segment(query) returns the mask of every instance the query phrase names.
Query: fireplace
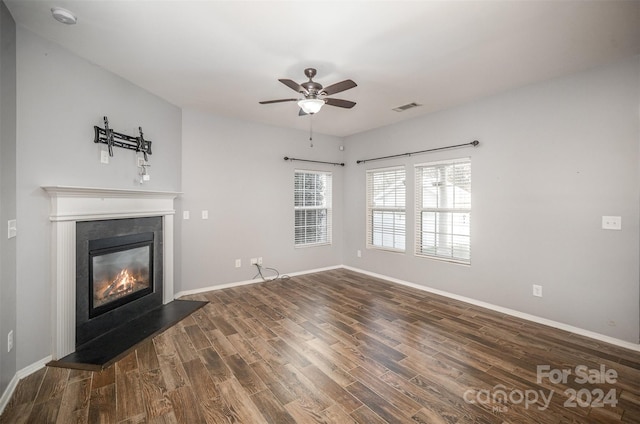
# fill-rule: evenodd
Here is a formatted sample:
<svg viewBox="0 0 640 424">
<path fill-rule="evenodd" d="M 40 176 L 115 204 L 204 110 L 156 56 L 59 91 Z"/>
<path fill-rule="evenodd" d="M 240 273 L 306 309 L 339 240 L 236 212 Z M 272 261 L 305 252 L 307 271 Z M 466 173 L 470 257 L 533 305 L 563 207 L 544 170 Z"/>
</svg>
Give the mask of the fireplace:
<svg viewBox="0 0 640 424">
<path fill-rule="evenodd" d="M 93 318 L 119 307 L 153 292 L 153 240 L 155 235 L 151 232 L 146 233 L 106 238 L 89 241 L 89 317 Z"/>
<path fill-rule="evenodd" d="M 136 300 L 131 303 L 143 302 L 151 296 L 159 295 L 161 304 L 171 304 L 174 298 L 173 262 L 174 252 L 174 200 L 180 193 L 175 192 L 87 187 L 59 186 L 43 186 L 50 198 L 51 241 L 52 257 L 51 279 L 52 283 L 51 321 L 53 341 L 52 358 L 58 360 L 76 351 L 77 341 L 77 269 L 78 255 L 77 249 L 86 247 L 76 243 L 77 223 L 94 221 L 101 222 L 108 220 L 124 220 L 129 218 L 156 217 L 161 221 L 162 235 L 161 240 L 154 236 L 154 257 L 162 256 L 161 264 L 154 259 L 153 274 L 163 270 L 161 286 L 154 278 L 153 293 Z M 80 259 L 88 262 L 89 255 L 85 252 Z M 114 312 L 109 311 L 93 319 L 99 319 Z M 83 298 L 88 300 L 88 294 L 85 290 Z M 88 311 L 85 319 L 89 318 Z"/>
<path fill-rule="evenodd" d="M 162 292 L 163 280 L 163 229 L 161 217 L 143 217 L 139 218 L 114 219 L 76 222 L 76 348 L 105 334 L 163 304 Z"/>
</svg>

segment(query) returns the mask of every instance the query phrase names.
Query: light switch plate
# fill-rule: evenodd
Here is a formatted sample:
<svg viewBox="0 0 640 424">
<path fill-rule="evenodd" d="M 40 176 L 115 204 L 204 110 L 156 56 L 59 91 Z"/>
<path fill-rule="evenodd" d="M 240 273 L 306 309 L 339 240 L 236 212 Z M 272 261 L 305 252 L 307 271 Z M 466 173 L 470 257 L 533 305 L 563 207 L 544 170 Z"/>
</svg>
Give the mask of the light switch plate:
<svg viewBox="0 0 640 424">
<path fill-rule="evenodd" d="M 9 240 L 10 239 L 16 237 L 17 233 L 17 223 L 15 219 L 11 219 L 13 220 L 8 220 L 7 225 L 8 230 L 7 235 Z"/>
<path fill-rule="evenodd" d="M 603 216 L 602 219 L 602 229 L 615 230 L 621 230 L 621 217 L 619 216 Z"/>
</svg>

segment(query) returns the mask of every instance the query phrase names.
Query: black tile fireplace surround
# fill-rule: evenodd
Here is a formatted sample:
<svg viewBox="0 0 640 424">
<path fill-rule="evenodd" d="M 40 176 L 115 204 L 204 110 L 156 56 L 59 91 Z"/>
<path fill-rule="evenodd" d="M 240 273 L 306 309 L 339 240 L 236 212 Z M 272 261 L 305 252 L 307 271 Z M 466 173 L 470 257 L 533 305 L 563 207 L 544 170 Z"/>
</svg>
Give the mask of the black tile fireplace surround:
<svg viewBox="0 0 640 424">
<path fill-rule="evenodd" d="M 81 346 L 119 327 L 128 323 L 163 304 L 163 230 L 161 217 L 144 217 L 140 218 L 113 219 L 96 221 L 80 221 L 76 223 L 76 349 Z M 92 284 L 94 273 L 91 268 L 96 265 L 98 260 L 92 259 L 102 254 L 104 258 L 117 255 L 125 256 L 138 250 L 153 255 L 145 268 L 150 287 L 130 294 L 123 290 L 124 295 L 106 305 L 91 309 L 94 299 Z"/>
</svg>

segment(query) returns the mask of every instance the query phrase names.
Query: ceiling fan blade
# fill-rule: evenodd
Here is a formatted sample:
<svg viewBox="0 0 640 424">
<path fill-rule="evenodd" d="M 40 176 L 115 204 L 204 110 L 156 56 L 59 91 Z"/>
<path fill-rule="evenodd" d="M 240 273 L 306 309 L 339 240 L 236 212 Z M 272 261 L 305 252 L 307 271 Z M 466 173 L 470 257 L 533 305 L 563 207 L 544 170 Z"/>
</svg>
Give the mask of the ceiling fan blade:
<svg viewBox="0 0 640 424">
<path fill-rule="evenodd" d="M 258 103 L 263 104 L 268 104 L 284 102 L 296 101 L 299 100 L 295 98 L 291 98 L 289 99 L 282 99 L 265 101 L 261 101 Z"/>
<path fill-rule="evenodd" d="M 331 95 L 356 87 L 357 85 L 355 82 L 349 79 L 329 86 L 324 88 L 322 91 L 325 95 Z"/>
<path fill-rule="evenodd" d="M 301 93 L 307 93 L 307 90 L 294 81 L 289 79 L 279 79 L 279 81 L 295 91 Z"/>
<path fill-rule="evenodd" d="M 354 107 L 357 103 L 350 101 L 341 99 L 325 98 L 325 103 L 328 105 L 340 107 L 345 108 L 350 108 Z"/>
</svg>

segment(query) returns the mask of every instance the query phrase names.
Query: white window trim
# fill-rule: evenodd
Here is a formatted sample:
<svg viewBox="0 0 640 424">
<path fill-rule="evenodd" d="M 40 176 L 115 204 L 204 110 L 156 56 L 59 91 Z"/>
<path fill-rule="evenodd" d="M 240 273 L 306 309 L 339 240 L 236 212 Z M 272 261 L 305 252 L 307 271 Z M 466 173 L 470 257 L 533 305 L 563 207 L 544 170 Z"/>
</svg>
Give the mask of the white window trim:
<svg viewBox="0 0 640 424">
<path fill-rule="evenodd" d="M 333 179 L 332 172 L 328 171 L 321 171 L 301 169 L 295 169 L 294 172 L 294 248 L 306 248 L 331 245 L 332 241 L 333 224 L 332 219 L 332 203 L 333 189 L 332 191 Z M 309 243 L 296 243 L 295 232 L 295 212 L 302 210 L 326 210 L 326 220 L 327 218 L 326 229 L 327 237 L 326 241 Z M 295 206 L 295 175 L 298 173 L 322 175 L 327 176 L 327 187 L 325 187 L 326 204 L 322 206 Z"/>
<path fill-rule="evenodd" d="M 406 170 L 406 166 L 402 165 L 389 167 L 370 169 L 366 171 L 366 246 L 367 249 L 371 249 L 399 253 L 406 253 L 406 236 L 407 232 L 406 227 L 407 222 L 406 219 L 406 181 L 407 175 Z M 372 188 L 369 184 L 371 175 L 381 172 L 397 171 L 400 170 L 404 171 L 405 191 L 405 204 L 403 208 L 397 207 L 379 207 L 373 208 L 371 204 L 371 195 Z M 405 227 L 404 231 L 405 237 L 405 247 L 401 249 L 387 246 L 381 246 L 373 244 L 373 212 L 376 210 L 394 212 L 400 212 L 404 213 L 405 221 Z"/>
<path fill-rule="evenodd" d="M 415 218 L 414 227 L 415 233 L 414 254 L 418 257 L 470 266 L 471 262 L 471 228 L 469 228 L 469 260 L 443 256 L 426 254 L 421 251 L 422 237 L 422 212 L 426 211 L 439 212 L 450 212 L 467 213 L 471 221 L 471 215 L 472 207 L 466 208 L 422 208 L 422 182 L 419 176 L 419 172 L 424 168 L 433 167 L 441 165 L 454 165 L 458 163 L 467 163 L 471 164 L 471 158 L 469 157 L 415 164 L 414 168 L 415 188 Z M 472 224 L 469 220 L 469 227 Z"/>
</svg>

